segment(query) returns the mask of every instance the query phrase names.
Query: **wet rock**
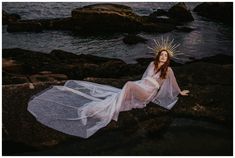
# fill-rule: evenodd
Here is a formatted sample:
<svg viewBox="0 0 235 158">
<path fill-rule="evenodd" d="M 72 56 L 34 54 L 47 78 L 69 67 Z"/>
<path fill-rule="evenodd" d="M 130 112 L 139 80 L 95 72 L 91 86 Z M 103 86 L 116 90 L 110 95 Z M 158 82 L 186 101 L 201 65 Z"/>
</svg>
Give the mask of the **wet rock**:
<svg viewBox="0 0 235 158">
<path fill-rule="evenodd" d="M 163 16 L 159 17 L 158 15 L 157 17 L 151 16 L 153 17 L 147 16 L 146 19 L 146 21 L 155 23 L 166 24 L 173 26 L 175 27 L 173 28 L 176 29 L 176 28 L 175 26 L 180 25 L 181 25 L 183 24 L 175 19 L 169 17 Z"/>
<path fill-rule="evenodd" d="M 85 54 L 78 55 L 64 51 L 60 50 L 54 50 L 49 54 L 21 49 L 3 49 L 3 71 L 5 72 L 3 78 L 3 84 L 13 84 L 15 80 L 14 78 L 18 76 L 29 77 L 36 81 L 41 81 L 45 80 L 46 81 L 54 79 L 57 80 L 68 78 L 69 79 L 82 79 L 86 77 L 119 77 L 124 76 L 128 74 L 133 75 L 139 74 L 139 72 L 143 72 L 145 68 L 144 66 L 127 64 L 123 61 L 119 59 L 115 59 L 95 56 L 91 55 L 83 55 Z M 53 77 L 49 74 L 44 74 L 38 75 L 43 71 L 50 71 L 53 75 L 60 74 L 60 76 L 55 76 Z M 34 77 L 36 76 L 40 77 L 37 79 Z M 22 83 L 21 81 L 16 83 Z"/>
<path fill-rule="evenodd" d="M 5 131 L 7 131 L 2 141 L 12 141 L 32 146 L 38 149 L 43 149 L 49 147 L 51 147 L 70 139 L 77 139 L 77 141 L 82 141 L 83 139 L 67 135 L 47 127 L 37 122 L 35 118 L 27 111 L 27 105 L 30 98 L 35 94 L 44 90 L 52 85 L 63 85 L 65 81 L 61 82 L 43 82 L 34 83 L 35 89 L 29 89 L 28 84 L 8 85 L 3 86 L 3 122 Z M 136 109 L 126 113 L 124 112 L 120 113 L 119 120 L 118 122 L 112 121 L 111 125 L 108 126 L 99 131 L 97 135 L 91 137 L 90 140 L 102 140 L 102 132 L 109 133 L 112 131 L 121 130 L 125 134 L 129 133 L 134 130 L 138 128 L 138 121 L 148 121 L 148 113 L 142 114 L 141 109 Z M 157 132 L 162 127 L 156 124 L 154 128 L 151 128 L 151 131 Z M 132 125 L 134 128 L 127 128 L 125 127 Z M 154 120 L 154 115 L 151 116 L 153 122 L 153 118 Z M 156 110 L 155 115 L 159 115 Z M 19 99 L 10 99 L 13 97 Z M 150 108 L 149 111 L 153 111 Z"/>
<path fill-rule="evenodd" d="M 67 18 L 63 18 L 45 19 L 27 20 L 18 20 L 18 21 L 13 23 L 13 22 L 8 25 L 7 30 L 9 32 L 39 32 L 46 29 L 49 30 L 72 30 L 73 28 L 73 22 L 70 17 Z"/>
<path fill-rule="evenodd" d="M 228 24 L 232 24 L 233 22 L 233 3 L 231 2 L 205 2 L 200 4 L 193 9 L 193 11 L 200 15 L 214 20 L 223 22 Z"/>
<path fill-rule="evenodd" d="M 178 3 L 172 7 L 168 10 L 168 16 L 172 18 L 177 19 L 177 21 L 187 22 L 189 21 L 193 21 L 194 19 L 190 11 L 187 7 L 184 2 L 179 2 L 181 3 Z"/>
<path fill-rule="evenodd" d="M 7 27 L 7 32 L 15 32 L 30 31 L 37 32 L 41 31 L 45 29 L 53 30 L 69 30 L 76 35 L 82 35 L 101 34 L 108 33 L 121 32 L 136 33 L 141 31 L 150 32 L 167 32 L 171 31 L 175 28 L 172 20 L 168 21 L 155 21 L 150 18 L 144 16 L 140 16 L 134 13 L 132 9 L 127 6 L 109 3 L 102 3 L 100 4 L 95 4 L 86 6 L 72 10 L 71 17 L 66 18 L 44 19 L 22 20 L 12 23 Z"/>
<path fill-rule="evenodd" d="M 15 84 L 28 83 L 29 81 L 27 77 L 28 76 L 22 75 L 18 75 L 14 74 L 4 71 L 2 73 L 2 79 L 4 83 L 2 84 Z"/>
<path fill-rule="evenodd" d="M 42 26 L 43 29 L 54 30 L 71 30 L 73 27 L 73 22 L 71 18 L 72 17 L 67 17 L 69 18 L 62 18 L 46 19 L 41 19 L 37 21 L 40 22 Z"/>
<path fill-rule="evenodd" d="M 233 64 L 233 58 L 230 56 L 225 55 L 221 54 L 217 54 L 217 55 L 209 57 L 207 57 L 200 59 L 193 59 L 195 60 L 189 63 L 191 63 L 201 61 L 208 63 L 212 63 L 222 65 Z"/>
<path fill-rule="evenodd" d="M 2 24 L 5 25 L 9 24 L 9 23 L 18 21 L 18 20 L 22 18 L 17 14 L 13 13 L 14 14 L 10 14 L 3 10 L 2 11 Z"/>
<path fill-rule="evenodd" d="M 40 52 L 33 51 L 16 48 L 12 48 L 14 49 L 3 49 L 3 59 L 8 59 L 15 60 L 17 64 L 18 65 L 13 68 L 15 69 L 12 68 L 10 72 L 14 74 L 29 75 L 40 72 L 40 71 L 49 70 L 47 71 L 58 72 L 64 70 L 64 65 L 59 63 L 59 61 L 54 58 L 54 57 L 44 53 Z M 3 69 L 3 70 L 7 71 L 4 66 Z"/>
<path fill-rule="evenodd" d="M 164 16 L 168 16 L 168 11 L 163 9 L 156 9 L 158 10 L 154 12 L 149 15 L 151 17 Z"/>
<path fill-rule="evenodd" d="M 174 26 L 174 29 L 179 29 L 178 27 L 182 25 L 186 22 L 192 21 L 194 20 L 193 16 L 192 16 L 190 11 L 185 4 L 186 3 L 180 2 L 172 7 L 168 10 L 159 9 L 156 11 L 152 13 L 148 16 L 143 16 L 145 20 L 145 21 L 150 22 L 164 24 L 166 24 Z M 181 30 L 184 31 L 186 30 Z"/>
<path fill-rule="evenodd" d="M 195 28 L 182 26 L 177 26 L 177 31 L 184 32 L 190 32 L 194 30 L 195 30 Z"/>
<path fill-rule="evenodd" d="M 126 44 L 133 45 L 131 44 L 144 43 L 148 40 L 143 38 L 143 37 L 133 34 L 130 34 L 128 35 L 123 38 L 123 42 Z"/>
<path fill-rule="evenodd" d="M 20 143 L 12 141 L 3 141 L 2 144 L 3 148 L 2 149 L 3 152 L 2 153 L 3 156 L 14 156 L 14 154 L 24 153 L 29 152 L 33 152 L 31 151 L 35 152 L 40 151 L 35 148 L 31 146 L 27 145 L 23 143 Z"/>
<path fill-rule="evenodd" d="M 28 22 L 24 22 L 20 21 L 18 22 L 12 22 L 8 24 L 7 31 L 10 32 L 41 32 L 43 29 L 42 25 L 40 25 L 42 24 L 36 21 Z"/>
<path fill-rule="evenodd" d="M 199 118 L 216 122 L 231 127 L 232 123 L 232 90 L 233 79 L 232 74 L 233 68 L 232 64 L 224 66 L 225 65 L 214 64 L 202 62 L 194 62 L 196 63 L 187 64 L 187 66 L 177 67 L 174 68 L 174 71 L 179 84 L 180 84 L 181 89 L 189 89 L 191 94 L 187 97 L 180 99 L 176 106 L 174 107 L 173 114 L 177 116 L 182 116 Z"/>
<path fill-rule="evenodd" d="M 138 31 L 141 29 L 141 25 L 142 21 L 141 17 L 133 13 L 131 8 L 123 5 L 107 3 L 104 3 L 100 4 L 96 4 L 90 5 L 72 10 L 72 17 L 75 23 L 78 27 L 79 28 L 74 28 L 78 31 L 109 31 L 107 32 L 119 31 L 123 32 L 124 31 L 130 32 L 134 31 Z"/>
<path fill-rule="evenodd" d="M 108 138 L 123 140 L 122 142 L 119 141 L 116 145 L 128 143 L 144 138 L 154 138 L 160 136 L 168 126 L 174 117 L 186 117 L 196 119 L 204 119 L 225 125 L 230 128 L 232 127 L 232 120 L 233 116 L 232 109 L 232 103 L 233 67 L 231 63 L 223 64 L 218 64 L 209 62 L 201 61 L 173 67 L 174 73 L 181 89 L 189 89 L 191 94 L 187 97 L 179 96 L 179 100 L 171 111 L 167 110 L 155 104 L 149 103 L 144 109 L 134 109 L 130 111 L 120 113 L 118 122 L 111 121 L 109 125 L 103 128 L 90 138 L 86 140 L 80 138 L 67 135 L 47 127 L 39 123 L 27 110 L 27 105 L 30 98 L 35 94 L 41 92 L 52 85 L 63 85 L 66 78 L 66 71 L 72 73 L 79 68 L 78 75 L 71 78 L 67 75 L 69 79 L 75 79 L 82 74 L 84 80 L 114 86 L 120 88 L 124 86 L 127 81 L 136 80 L 140 79 L 151 59 L 143 59 L 137 64 L 125 64 L 124 61 L 92 56 L 68 54 L 67 60 L 65 52 L 58 50 L 50 54 L 37 53 L 19 49 L 3 49 L 3 59 L 10 59 L 14 61 L 9 63 L 17 63 L 21 64 L 26 61 L 29 64 L 42 63 L 37 67 L 44 67 L 44 69 L 40 69 L 35 66 L 36 73 L 28 75 L 35 88 L 31 89 L 28 81 L 24 84 L 13 84 L 3 85 L 3 132 L 3 141 L 12 141 L 26 144 L 34 147 L 40 149 L 51 147 L 69 140 L 73 140 L 80 143 L 80 145 L 95 146 L 97 142 L 103 142 Z M 59 63 L 65 68 L 63 73 L 56 74 L 61 77 L 60 81 L 44 82 L 32 79 L 33 76 L 46 76 L 55 75 L 57 70 L 49 68 L 50 66 Z M 72 67 L 66 66 L 68 63 L 77 65 L 79 67 Z M 43 66 L 42 62 L 47 62 L 48 67 Z M 101 150 L 106 147 L 104 145 L 96 150 Z M 3 73 L 3 84 L 5 81 L 4 76 L 8 73 Z M 7 71 L 3 65 L 3 71 Z M 28 61 L 33 59 L 33 63 Z M 61 62 L 62 58 L 66 62 Z M 85 148 L 84 153 L 88 152 Z M 71 63 L 72 61 L 77 63 Z"/>
<path fill-rule="evenodd" d="M 28 84 L 9 85 L 3 86 L 3 122 L 4 126 L 7 131 L 6 137 L 3 138 L 3 141 L 7 141 L 22 142 L 27 145 L 38 147 L 40 148 L 41 146 L 46 145 L 45 142 L 50 142 L 56 140 L 57 142 L 65 140 L 65 138 L 69 138 L 66 135 L 58 132 L 56 132 L 49 128 L 47 128 L 36 121 L 28 111 L 27 113 L 27 104 L 29 100 L 32 95 L 43 90 L 51 85 L 53 83 L 48 83 L 44 82 L 45 83 L 41 83 L 35 84 L 36 89 L 29 89 Z M 52 82 L 58 85 L 63 83 L 57 82 Z M 19 99 L 10 99 L 13 97 Z"/>
<path fill-rule="evenodd" d="M 3 58 L 2 61 L 2 65 L 6 71 L 10 72 L 14 71 L 12 72 L 17 71 L 21 71 L 20 68 L 21 70 L 20 64 L 16 63 L 16 61 L 11 59 L 12 58 Z"/>
<path fill-rule="evenodd" d="M 32 83 L 33 82 L 35 83 L 40 82 L 52 81 L 56 81 L 67 80 L 68 78 L 66 75 L 62 74 L 35 74 L 33 75 L 32 75 L 29 77 Z"/>
</svg>

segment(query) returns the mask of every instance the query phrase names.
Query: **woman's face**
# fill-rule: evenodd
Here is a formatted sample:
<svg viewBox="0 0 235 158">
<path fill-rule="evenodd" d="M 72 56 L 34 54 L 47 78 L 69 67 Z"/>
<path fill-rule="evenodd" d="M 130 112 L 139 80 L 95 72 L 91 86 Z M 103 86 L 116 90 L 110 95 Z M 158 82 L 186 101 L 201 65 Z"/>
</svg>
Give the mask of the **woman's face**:
<svg viewBox="0 0 235 158">
<path fill-rule="evenodd" d="M 162 51 L 159 57 L 159 61 L 163 63 L 165 63 L 167 61 L 168 55 L 167 51 L 163 50 L 165 51 Z"/>
</svg>

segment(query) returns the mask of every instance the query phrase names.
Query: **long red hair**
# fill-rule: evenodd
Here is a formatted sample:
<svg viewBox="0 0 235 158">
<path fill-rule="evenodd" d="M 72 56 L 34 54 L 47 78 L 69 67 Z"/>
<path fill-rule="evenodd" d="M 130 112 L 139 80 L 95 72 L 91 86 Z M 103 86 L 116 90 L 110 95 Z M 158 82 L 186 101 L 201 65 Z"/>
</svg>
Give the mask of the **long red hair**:
<svg viewBox="0 0 235 158">
<path fill-rule="evenodd" d="M 157 55 L 154 60 L 154 64 L 155 66 L 154 70 L 156 73 L 160 71 L 161 71 L 160 76 L 161 79 L 165 79 L 166 77 L 168 67 L 170 63 L 170 56 L 167 50 L 162 50 L 158 52 Z M 167 61 L 161 66 L 159 70 L 157 70 L 159 62 L 160 56 L 162 51 L 166 51 L 167 53 Z"/>
</svg>

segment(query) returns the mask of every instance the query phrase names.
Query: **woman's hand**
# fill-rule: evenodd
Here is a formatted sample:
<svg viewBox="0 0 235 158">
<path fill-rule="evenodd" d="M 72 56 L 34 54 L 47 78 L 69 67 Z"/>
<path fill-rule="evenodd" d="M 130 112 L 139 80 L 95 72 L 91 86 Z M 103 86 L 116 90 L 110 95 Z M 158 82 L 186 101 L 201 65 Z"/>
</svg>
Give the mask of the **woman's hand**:
<svg viewBox="0 0 235 158">
<path fill-rule="evenodd" d="M 188 93 L 191 91 L 187 90 L 184 90 L 179 93 L 183 96 L 188 96 Z"/>
</svg>

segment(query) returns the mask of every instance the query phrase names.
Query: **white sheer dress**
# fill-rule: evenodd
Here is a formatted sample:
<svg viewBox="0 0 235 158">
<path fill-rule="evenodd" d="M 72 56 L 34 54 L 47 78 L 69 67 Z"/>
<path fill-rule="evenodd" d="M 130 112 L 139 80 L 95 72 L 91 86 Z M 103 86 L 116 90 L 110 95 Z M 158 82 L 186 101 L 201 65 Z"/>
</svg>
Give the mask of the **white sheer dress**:
<svg viewBox="0 0 235 158">
<path fill-rule="evenodd" d="M 112 86 L 101 84 L 86 81 L 74 80 L 69 80 L 62 86 L 52 86 L 51 88 L 47 89 L 42 92 L 35 95 L 31 98 L 28 104 L 28 111 L 41 123 L 49 127 L 70 135 L 79 136 L 77 137 L 87 138 L 94 134 L 99 129 L 104 127 L 112 120 L 118 121 L 119 112 L 131 110 L 133 108 L 143 108 L 151 101 L 167 109 L 170 109 L 174 106 L 178 99 L 177 95 L 180 93 L 180 89 L 177 83 L 173 71 L 169 66 L 167 76 L 164 80 L 160 79 L 160 71 L 156 75 L 154 72 L 154 63 L 151 62 L 142 76 L 141 80 L 133 81 L 129 81 L 120 89 Z"/>
</svg>

